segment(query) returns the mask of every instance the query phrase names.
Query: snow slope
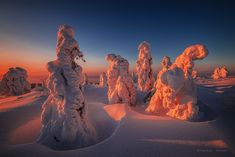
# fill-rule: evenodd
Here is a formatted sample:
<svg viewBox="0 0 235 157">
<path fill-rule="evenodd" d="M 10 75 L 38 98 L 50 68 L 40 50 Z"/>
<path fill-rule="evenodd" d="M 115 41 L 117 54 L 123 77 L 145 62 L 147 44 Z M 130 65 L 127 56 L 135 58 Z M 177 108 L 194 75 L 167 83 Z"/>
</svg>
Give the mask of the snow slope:
<svg viewBox="0 0 235 157">
<path fill-rule="evenodd" d="M 192 122 L 182 121 L 167 117 L 163 117 L 149 114 L 143 112 L 146 106 L 142 101 L 142 95 L 139 91 L 137 95 L 137 107 L 130 107 L 122 104 L 106 105 L 108 101 L 106 94 L 108 89 L 89 85 L 85 87 L 85 95 L 88 106 L 88 110 L 93 124 L 99 124 L 95 127 L 103 131 L 107 131 L 103 134 L 108 134 L 98 143 L 89 147 L 65 151 L 55 150 L 49 148 L 35 143 L 36 134 L 39 134 L 40 123 L 37 122 L 40 115 L 42 102 L 46 99 L 42 97 L 40 92 L 34 94 L 30 93 L 22 96 L 22 100 L 25 100 L 25 103 L 15 108 L 7 109 L 5 106 L 5 111 L 0 113 L 0 123 L 2 127 L 0 129 L 0 156 L 8 157 L 9 156 L 57 156 L 61 157 L 76 156 L 89 156 L 93 157 L 98 156 L 132 156 L 136 157 L 141 156 L 188 156 L 192 157 L 205 156 L 235 156 L 231 153 L 234 151 L 233 143 L 227 138 L 232 135 L 221 129 L 221 123 L 226 123 L 226 121 L 221 121 L 221 118 L 202 122 Z M 224 108 L 219 106 L 223 105 L 223 99 L 215 98 L 217 93 L 206 87 L 206 83 L 200 85 L 198 93 L 200 100 L 219 113 L 218 109 Z M 17 103 L 17 99 L 12 99 L 10 103 L 6 99 L 0 99 L 1 105 L 9 106 Z M 218 107 L 214 109 L 214 104 Z M 35 101 L 26 101 L 33 99 Z M 26 138 L 21 138 L 21 136 Z"/>
</svg>

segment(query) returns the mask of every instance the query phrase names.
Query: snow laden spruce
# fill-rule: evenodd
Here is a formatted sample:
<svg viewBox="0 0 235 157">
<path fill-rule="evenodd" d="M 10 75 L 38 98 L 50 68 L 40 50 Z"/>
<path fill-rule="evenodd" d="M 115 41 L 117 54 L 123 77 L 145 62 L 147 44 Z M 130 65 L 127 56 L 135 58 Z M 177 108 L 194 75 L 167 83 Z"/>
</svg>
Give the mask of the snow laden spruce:
<svg viewBox="0 0 235 157">
<path fill-rule="evenodd" d="M 144 41 L 144 42 L 141 43 L 138 48 L 139 52 L 138 59 L 136 63 L 136 73 L 138 77 L 138 87 L 140 91 L 144 91 L 147 92 L 151 90 L 153 86 L 154 80 L 154 79 L 151 66 L 152 64 L 152 58 L 150 50 L 150 44 Z"/>
<path fill-rule="evenodd" d="M 47 85 L 50 91 L 48 98 L 43 105 L 43 109 L 41 117 L 42 121 L 42 125 L 41 134 L 38 140 L 39 143 L 51 146 L 60 149 L 65 149 L 75 147 L 81 147 L 89 145 L 95 138 L 95 131 L 93 127 L 88 120 L 87 115 L 87 107 L 84 96 L 82 90 L 83 78 L 82 67 L 74 61 L 80 59 L 84 61 L 83 54 L 80 50 L 77 42 L 74 38 L 74 32 L 71 26 L 63 25 L 59 27 L 57 35 L 57 46 L 56 50 L 57 54 L 57 59 L 48 63 L 47 68 L 50 74 L 48 80 Z"/>
<path fill-rule="evenodd" d="M 202 45 L 194 45 L 186 48 L 182 54 L 176 58 L 175 62 L 171 65 L 168 57 L 164 57 L 162 63 L 163 69 L 159 72 L 157 80 L 155 84 L 156 91 L 151 98 L 149 105 L 146 110 L 148 112 L 153 112 L 158 113 L 165 114 L 172 117 L 184 120 L 190 120 L 196 117 L 199 113 L 199 108 L 197 105 L 197 89 L 196 85 L 193 80 L 192 76 L 192 72 L 194 65 L 194 61 L 205 58 L 208 54 L 206 47 Z"/>
<path fill-rule="evenodd" d="M 14 68 L 9 68 L 8 72 L 4 74 L 1 82 L 0 83 L 0 95 L 10 96 L 21 95 L 30 92 L 31 88 L 31 86 L 29 82 L 27 80 L 28 75 L 26 70 L 22 68 L 18 67 Z"/>
<path fill-rule="evenodd" d="M 119 55 L 112 54 L 108 54 L 106 57 L 107 62 L 108 60 L 109 66 L 107 72 L 108 93 L 108 98 L 110 103 L 124 103 L 132 105 L 134 105 L 136 101 L 136 91 L 134 85 L 134 81 L 133 83 L 132 77 L 129 72 L 129 64 L 127 60 L 123 58 Z"/>
</svg>

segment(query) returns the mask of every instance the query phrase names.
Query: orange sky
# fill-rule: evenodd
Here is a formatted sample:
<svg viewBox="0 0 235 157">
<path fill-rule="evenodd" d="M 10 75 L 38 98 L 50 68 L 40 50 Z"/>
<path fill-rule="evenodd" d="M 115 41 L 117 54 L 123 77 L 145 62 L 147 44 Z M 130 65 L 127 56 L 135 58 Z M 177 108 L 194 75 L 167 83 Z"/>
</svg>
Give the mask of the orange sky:
<svg viewBox="0 0 235 157">
<path fill-rule="evenodd" d="M 5 36 L 3 41 L 0 40 L 0 80 L 2 77 L 2 75 L 6 73 L 10 67 L 17 67 L 15 66 L 21 67 L 27 70 L 29 77 L 29 82 L 41 82 L 48 77 L 48 73 L 46 67 L 47 62 L 54 60 L 56 57 L 55 48 L 41 47 L 33 43 L 27 42 L 23 40 L 16 37 Z M 83 63 L 79 63 L 83 68 L 83 72 L 87 73 L 88 76 L 98 76 L 102 72 L 106 70 L 108 65 L 107 61 L 104 58 L 106 57 L 98 53 L 97 54 L 93 53 L 85 53 L 85 58 L 87 62 Z M 208 71 L 212 73 L 214 68 L 217 63 L 209 64 L 206 62 L 207 58 L 204 60 L 195 62 L 195 67 L 199 72 L 203 72 Z M 159 58 L 153 58 L 153 69 L 155 76 L 160 67 L 160 63 Z M 135 57 L 138 56 L 133 56 L 129 61 L 131 66 L 130 67 L 131 72 L 134 68 L 135 62 Z M 229 70 L 235 69 L 233 64 L 228 66 Z"/>
</svg>

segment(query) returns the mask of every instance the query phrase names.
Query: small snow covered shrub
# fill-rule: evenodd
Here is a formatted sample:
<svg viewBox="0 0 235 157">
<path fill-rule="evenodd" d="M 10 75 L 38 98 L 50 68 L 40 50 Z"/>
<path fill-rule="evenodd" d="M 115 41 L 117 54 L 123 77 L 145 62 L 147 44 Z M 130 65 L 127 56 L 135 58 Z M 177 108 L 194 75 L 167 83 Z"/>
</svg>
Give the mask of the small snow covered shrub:
<svg viewBox="0 0 235 157">
<path fill-rule="evenodd" d="M 109 67 L 107 71 L 108 94 L 109 102 L 112 103 L 126 103 L 132 105 L 134 105 L 136 100 L 136 91 L 134 85 L 134 81 L 133 83 L 132 77 L 129 72 L 129 64 L 127 60 L 123 58 L 119 55 L 112 54 L 108 54 L 106 57 L 107 62 L 108 60 L 109 66 Z"/>
<path fill-rule="evenodd" d="M 139 52 L 138 59 L 136 63 L 136 73 L 138 77 L 138 87 L 141 91 L 145 91 L 147 92 L 151 90 L 153 86 L 154 80 L 154 79 L 151 66 L 152 64 L 152 59 L 150 49 L 150 44 L 144 41 L 144 42 L 141 43 L 138 48 Z"/>
<path fill-rule="evenodd" d="M 183 53 L 176 58 L 175 62 L 171 66 L 169 58 L 164 57 L 162 63 L 163 69 L 159 72 L 157 80 L 155 84 L 156 91 L 151 98 L 149 105 L 146 110 L 148 112 L 153 112 L 158 113 L 165 114 L 169 116 L 184 120 L 189 120 L 193 119 L 198 116 L 199 110 L 197 103 L 197 89 L 196 85 L 193 80 L 192 76 L 192 72 L 194 65 L 194 61 L 205 58 L 208 54 L 206 47 L 202 45 L 193 45 L 186 48 Z"/>
<path fill-rule="evenodd" d="M 25 69 L 18 67 L 14 68 L 9 68 L 8 72 L 4 74 L 1 82 L 0 83 L 0 94 L 3 95 L 10 96 L 21 95 L 30 92 L 31 88 L 31 86 L 29 82 L 27 80 L 27 76 L 28 78 L 27 72 Z"/>
<path fill-rule="evenodd" d="M 51 144 L 56 146 L 54 147 L 58 147 L 62 146 L 63 148 L 74 146 L 84 146 L 89 145 L 90 142 L 94 140 L 95 136 L 95 132 L 93 128 L 87 118 L 87 108 L 82 90 L 83 79 L 82 68 L 75 60 L 81 58 L 84 62 L 83 54 L 80 50 L 77 42 L 74 38 L 74 32 L 71 26 L 65 25 L 61 25 L 59 29 L 57 36 L 57 59 L 48 63 L 47 68 L 50 74 L 47 83 L 50 93 L 47 100 L 43 103 L 43 110 L 41 115 L 42 125 L 41 134 L 38 140 L 38 142 L 46 145 Z"/>
</svg>

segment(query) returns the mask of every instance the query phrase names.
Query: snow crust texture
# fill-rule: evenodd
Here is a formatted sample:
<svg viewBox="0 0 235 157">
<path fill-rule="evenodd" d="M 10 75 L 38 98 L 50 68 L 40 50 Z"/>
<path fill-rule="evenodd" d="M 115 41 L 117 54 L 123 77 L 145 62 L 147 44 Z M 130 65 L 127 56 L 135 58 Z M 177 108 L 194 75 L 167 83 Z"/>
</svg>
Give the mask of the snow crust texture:
<svg viewBox="0 0 235 157">
<path fill-rule="evenodd" d="M 0 95 L 11 96 L 21 95 L 26 93 L 30 92 L 31 88 L 31 86 L 29 82 L 27 80 L 28 75 L 26 70 L 20 67 L 15 67 L 17 68 L 9 68 L 8 72 L 4 74 L 1 82 L 0 83 Z"/>
<path fill-rule="evenodd" d="M 229 72 L 226 66 L 221 66 L 223 67 L 219 67 L 215 68 L 213 73 L 211 77 L 213 77 L 211 78 L 215 80 L 223 78 L 227 78 L 229 74 Z"/>
<path fill-rule="evenodd" d="M 188 47 L 177 57 L 175 61 L 172 65 L 169 57 L 165 56 L 162 62 L 162 69 L 159 73 L 155 85 L 156 91 L 152 97 L 151 97 L 149 105 L 146 109 L 147 112 L 154 112 L 160 114 L 164 114 L 178 119 L 185 120 L 189 120 L 193 119 L 197 117 L 199 113 L 199 109 L 197 105 L 197 89 L 196 85 L 193 80 L 192 73 L 194 65 L 194 60 L 199 60 L 204 58 L 208 55 L 208 51 L 205 46 L 201 45 L 193 45 Z"/>
<path fill-rule="evenodd" d="M 95 137 L 95 131 L 89 122 L 87 118 L 87 107 L 84 96 L 82 90 L 82 85 L 84 82 L 84 76 L 82 72 L 82 67 L 77 64 L 76 60 L 80 59 L 84 61 L 83 54 L 80 50 L 77 42 L 74 38 L 74 32 L 71 26 L 65 25 L 60 25 L 57 35 L 57 46 L 56 50 L 57 54 L 57 59 L 48 63 L 47 68 L 50 74 L 47 81 L 47 85 L 50 91 L 50 93 L 47 99 L 43 105 L 43 110 L 41 116 L 42 127 L 40 136 L 37 142 L 47 145 L 58 148 L 66 149 L 67 147 L 76 146 L 80 147 L 88 145 Z"/>
<path fill-rule="evenodd" d="M 134 105 L 136 101 L 136 92 L 132 78 L 131 74 L 129 72 L 129 64 L 127 60 L 123 58 L 119 55 L 112 54 L 108 54 L 106 57 L 107 62 L 108 60 L 109 66 L 107 72 L 108 93 L 108 98 L 110 103 L 126 103 L 132 105 Z"/>
<path fill-rule="evenodd" d="M 139 53 L 137 62 L 136 63 L 136 71 L 138 78 L 138 87 L 140 91 L 144 91 L 148 92 L 149 91 L 153 88 L 154 80 L 154 79 L 151 66 L 152 64 L 152 59 L 150 49 L 150 44 L 145 41 L 141 43 L 138 48 Z"/>
</svg>

